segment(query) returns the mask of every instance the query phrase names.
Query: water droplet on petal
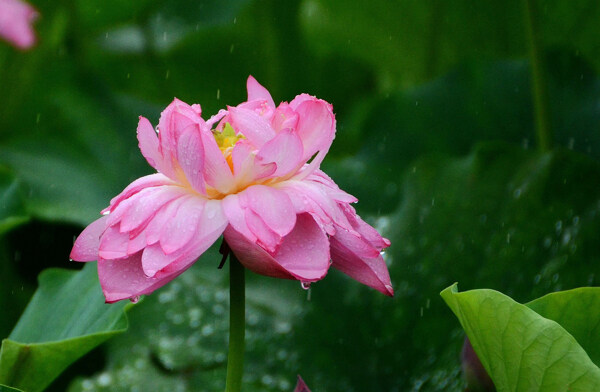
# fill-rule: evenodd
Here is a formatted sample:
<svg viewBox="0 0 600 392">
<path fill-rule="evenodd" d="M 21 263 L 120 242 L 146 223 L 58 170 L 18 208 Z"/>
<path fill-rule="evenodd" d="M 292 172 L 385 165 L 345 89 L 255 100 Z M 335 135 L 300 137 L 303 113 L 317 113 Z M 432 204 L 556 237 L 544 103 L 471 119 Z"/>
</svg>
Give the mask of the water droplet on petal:
<svg viewBox="0 0 600 392">
<path fill-rule="evenodd" d="M 311 282 L 301 282 L 301 285 L 302 289 L 306 290 L 310 289 L 311 285 Z"/>
<path fill-rule="evenodd" d="M 131 303 L 135 303 L 134 304 L 139 302 L 140 298 L 140 296 L 138 295 L 130 298 Z"/>
</svg>

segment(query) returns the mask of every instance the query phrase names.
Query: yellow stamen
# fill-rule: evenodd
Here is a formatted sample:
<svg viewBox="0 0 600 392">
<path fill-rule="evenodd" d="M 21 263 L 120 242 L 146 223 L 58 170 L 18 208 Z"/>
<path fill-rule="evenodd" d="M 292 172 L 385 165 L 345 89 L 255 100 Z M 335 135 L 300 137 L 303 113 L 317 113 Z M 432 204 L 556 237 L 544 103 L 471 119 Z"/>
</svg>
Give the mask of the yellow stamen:
<svg viewBox="0 0 600 392">
<path fill-rule="evenodd" d="M 221 132 L 214 130 L 212 131 L 216 142 L 225 158 L 233 173 L 233 163 L 232 159 L 231 152 L 236 143 L 240 140 L 246 138 L 240 134 L 236 134 L 232 126 L 228 123 L 226 123 Z"/>
</svg>

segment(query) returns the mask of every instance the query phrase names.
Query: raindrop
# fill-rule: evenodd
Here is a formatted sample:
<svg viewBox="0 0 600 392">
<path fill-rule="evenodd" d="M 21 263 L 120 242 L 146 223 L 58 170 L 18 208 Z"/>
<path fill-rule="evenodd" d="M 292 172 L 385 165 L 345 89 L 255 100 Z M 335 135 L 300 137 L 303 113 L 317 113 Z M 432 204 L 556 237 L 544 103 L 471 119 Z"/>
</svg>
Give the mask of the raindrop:
<svg viewBox="0 0 600 392">
<path fill-rule="evenodd" d="M 220 89 L 217 89 L 216 98 L 218 101 L 220 98 Z"/>
<path fill-rule="evenodd" d="M 310 289 L 311 285 L 311 282 L 306 282 L 302 281 L 301 284 L 302 289 L 306 290 Z"/>
<path fill-rule="evenodd" d="M 135 303 L 134 304 L 139 302 L 140 298 L 139 294 L 138 296 L 131 297 L 130 299 L 131 303 Z"/>
</svg>

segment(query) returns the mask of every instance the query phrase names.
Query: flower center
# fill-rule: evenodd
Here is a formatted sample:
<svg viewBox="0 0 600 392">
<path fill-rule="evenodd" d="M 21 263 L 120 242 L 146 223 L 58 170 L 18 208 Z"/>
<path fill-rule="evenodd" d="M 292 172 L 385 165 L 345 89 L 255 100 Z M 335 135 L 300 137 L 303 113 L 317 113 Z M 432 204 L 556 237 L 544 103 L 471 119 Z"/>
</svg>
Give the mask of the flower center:
<svg viewBox="0 0 600 392">
<path fill-rule="evenodd" d="M 233 148 L 238 141 L 246 138 L 240 134 L 236 134 L 234 129 L 229 123 L 225 123 L 222 131 L 212 130 L 215 140 L 219 148 L 226 159 L 227 162 L 233 173 L 233 164 L 232 157 L 231 153 Z"/>
</svg>

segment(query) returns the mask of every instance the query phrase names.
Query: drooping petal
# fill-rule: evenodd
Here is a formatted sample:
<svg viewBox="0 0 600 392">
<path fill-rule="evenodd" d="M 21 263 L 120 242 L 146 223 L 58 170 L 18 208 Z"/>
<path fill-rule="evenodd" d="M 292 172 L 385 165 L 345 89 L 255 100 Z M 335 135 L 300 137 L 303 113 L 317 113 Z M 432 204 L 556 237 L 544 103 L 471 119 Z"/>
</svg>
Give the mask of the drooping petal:
<svg viewBox="0 0 600 392">
<path fill-rule="evenodd" d="M 139 252 L 125 259 L 115 260 L 106 260 L 100 259 L 98 262 L 98 273 L 101 286 L 107 303 L 112 303 L 124 299 L 131 299 L 150 293 L 166 284 L 185 271 L 185 269 L 180 270 L 159 278 L 150 278 L 145 275 L 142 269 L 141 256 L 141 252 Z"/>
<path fill-rule="evenodd" d="M 276 253 L 272 255 L 230 226 L 225 230 L 224 237 L 231 249 L 246 268 L 263 275 L 280 278 L 297 279 L 307 283 L 322 279 L 326 274 L 330 264 L 329 244 L 327 236 L 309 214 L 302 214 L 297 217 L 295 226 L 292 231 L 284 237 L 282 242 Z"/>
<path fill-rule="evenodd" d="M 285 129 L 280 132 L 272 139 L 263 145 L 256 156 L 259 163 L 266 164 L 273 163 L 277 166 L 275 172 L 270 175 L 273 177 L 280 177 L 289 173 L 293 170 L 297 170 L 303 162 L 303 147 L 302 142 L 296 133 L 291 129 Z"/>
<path fill-rule="evenodd" d="M 38 18 L 38 12 L 30 5 L 25 2 L 18 0 L 2 0 L 0 3 L 0 36 L 19 49 L 27 49 L 33 46 L 36 41 L 35 33 L 31 25 Z"/>
<path fill-rule="evenodd" d="M 331 248 L 331 257 L 335 268 L 341 271 L 357 281 L 375 289 L 388 296 L 393 296 L 393 290 L 387 267 L 385 262 L 379 251 L 370 244 L 359 235 L 353 234 L 345 230 L 340 228 L 333 237 L 330 238 Z"/>
<path fill-rule="evenodd" d="M 94 261 L 98 259 L 98 250 L 100 243 L 100 238 L 106 227 L 107 216 L 103 216 L 86 227 L 83 231 L 77 238 L 73 246 L 70 256 L 72 260 L 85 262 L 86 261 Z"/>
<path fill-rule="evenodd" d="M 275 136 L 275 132 L 268 121 L 253 110 L 237 107 L 228 107 L 229 115 L 228 117 L 231 122 L 232 127 L 238 132 L 244 135 L 256 148 L 260 148 Z"/>
<path fill-rule="evenodd" d="M 361 235 L 364 240 L 379 251 L 390 246 L 390 241 L 387 239 L 382 237 L 377 230 L 360 218 L 353 207 L 347 204 L 341 204 L 345 214 L 349 221 L 357 232 Z"/>
<path fill-rule="evenodd" d="M 270 107 L 275 108 L 275 105 L 271 95 L 266 88 L 264 88 L 261 84 L 257 82 L 255 78 L 250 75 L 247 80 L 248 101 L 259 100 L 265 100 Z"/>
</svg>

